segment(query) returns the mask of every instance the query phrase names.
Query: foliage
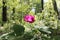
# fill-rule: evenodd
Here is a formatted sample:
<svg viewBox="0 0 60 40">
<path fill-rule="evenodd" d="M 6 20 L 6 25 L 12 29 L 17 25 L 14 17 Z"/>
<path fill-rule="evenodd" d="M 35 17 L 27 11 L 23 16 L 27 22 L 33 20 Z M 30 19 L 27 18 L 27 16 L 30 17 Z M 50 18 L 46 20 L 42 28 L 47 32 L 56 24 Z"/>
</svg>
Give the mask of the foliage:
<svg viewBox="0 0 60 40">
<path fill-rule="evenodd" d="M 52 5 L 52 2 L 50 1 L 44 4 L 44 10 L 42 10 L 42 13 L 37 13 L 35 14 L 35 10 L 33 10 L 33 8 L 35 9 L 36 8 L 36 4 L 40 3 L 41 0 L 5 0 L 6 1 L 6 5 L 5 6 L 7 6 L 7 17 L 8 17 L 8 21 L 6 23 L 4 23 L 3 27 L 1 27 L 1 29 L 0 29 L 0 40 L 59 40 L 60 39 L 60 35 L 55 34 L 57 33 L 57 31 L 60 31 L 60 25 L 59 25 L 60 21 L 58 19 L 57 13 L 53 10 L 53 5 Z M 29 23 L 24 21 L 24 17 L 26 14 L 30 14 L 35 16 L 35 22 L 34 23 Z M 2 4 L 2 0 L 0 1 L 0 14 L 1 14 L 0 16 L 0 24 L 2 24 L 2 20 L 1 19 L 2 19 L 2 16 L 1 15 L 3 15 L 1 14 L 2 13 L 2 5 L 4 5 Z M 15 13 L 13 13 L 13 8 L 15 8 Z M 58 22 L 59 22 L 59 23 Z M 58 25 L 57 25 L 58 24 Z"/>
</svg>

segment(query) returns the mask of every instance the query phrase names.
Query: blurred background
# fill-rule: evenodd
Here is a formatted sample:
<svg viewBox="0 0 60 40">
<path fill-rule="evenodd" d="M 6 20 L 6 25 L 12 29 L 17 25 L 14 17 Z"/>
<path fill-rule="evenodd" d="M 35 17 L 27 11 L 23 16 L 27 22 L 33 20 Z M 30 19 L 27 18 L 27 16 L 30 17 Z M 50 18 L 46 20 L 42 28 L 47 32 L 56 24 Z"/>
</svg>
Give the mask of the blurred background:
<svg viewBox="0 0 60 40">
<path fill-rule="evenodd" d="M 60 0 L 0 0 L 0 40 L 60 40 Z M 27 15 L 27 14 L 35 16 L 35 21 L 33 23 L 29 23 L 24 21 L 24 16 Z"/>
</svg>

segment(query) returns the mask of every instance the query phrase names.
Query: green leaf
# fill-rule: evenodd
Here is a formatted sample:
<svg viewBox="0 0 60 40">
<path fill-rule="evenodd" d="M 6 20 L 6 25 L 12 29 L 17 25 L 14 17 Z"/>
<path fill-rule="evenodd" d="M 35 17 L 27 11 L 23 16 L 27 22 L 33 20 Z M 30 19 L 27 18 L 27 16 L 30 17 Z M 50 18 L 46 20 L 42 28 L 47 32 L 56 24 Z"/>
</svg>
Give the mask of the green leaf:
<svg viewBox="0 0 60 40">
<path fill-rule="evenodd" d="M 13 27 L 14 33 L 17 35 L 15 36 L 19 36 L 23 34 L 25 29 L 22 25 L 15 24 Z"/>
</svg>

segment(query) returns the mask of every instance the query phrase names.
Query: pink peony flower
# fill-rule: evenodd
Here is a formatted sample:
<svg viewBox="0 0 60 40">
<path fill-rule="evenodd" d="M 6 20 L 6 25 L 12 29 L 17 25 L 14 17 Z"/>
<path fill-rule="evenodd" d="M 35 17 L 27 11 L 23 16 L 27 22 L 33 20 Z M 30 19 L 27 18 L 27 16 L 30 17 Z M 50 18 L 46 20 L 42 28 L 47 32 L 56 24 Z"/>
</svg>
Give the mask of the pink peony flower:
<svg viewBox="0 0 60 40">
<path fill-rule="evenodd" d="M 33 23 L 35 21 L 35 17 L 32 15 L 28 15 L 30 14 L 24 16 L 24 21 L 31 23 Z"/>
</svg>

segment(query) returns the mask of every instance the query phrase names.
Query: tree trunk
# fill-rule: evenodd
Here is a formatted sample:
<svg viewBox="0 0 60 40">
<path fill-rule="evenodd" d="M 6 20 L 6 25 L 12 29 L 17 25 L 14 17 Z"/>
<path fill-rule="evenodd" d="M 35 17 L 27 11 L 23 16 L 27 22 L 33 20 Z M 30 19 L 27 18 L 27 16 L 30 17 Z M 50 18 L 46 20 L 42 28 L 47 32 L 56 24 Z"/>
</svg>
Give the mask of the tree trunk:
<svg viewBox="0 0 60 40">
<path fill-rule="evenodd" d="M 13 8 L 13 13 L 15 13 L 15 8 Z"/>
<path fill-rule="evenodd" d="M 5 6 L 6 2 L 4 2 L 4 0 L 3 1 L 3 5 L 2 12 L 2 21 L 5 22 L 7 21 L 7 6 Z"/>
<path fill-rule="evenodd" d="M 34 13 L 41 13 L 43 9 L 43 4 L 44 4 L 43 0 L 41 0 L 41 2 L 36 4 L 36 12 Z"/>
<path fill-rule="evenodd" d="M 56 0 L 52 0 L 54 10 L 55 10 L 56 13 L 57 11 L 57 16 L 59 16 L 59 14 L 57 6 Z M 59 17 L 58 19 L 60 19 Z"/>
<path fill-rule="evenodd" d="M 44 9 L 43 7 L 44 3 L 44 0 L 41 0 L 41 5 L 42 11 Z"/>
<path fill-rule="evenodd" d="M 13 17 L 12 18 L 14 21 L 14 17 L 15 9 L 14 7 L 12 10 L 13 11 L 12 15 Z"/>
</svg>

